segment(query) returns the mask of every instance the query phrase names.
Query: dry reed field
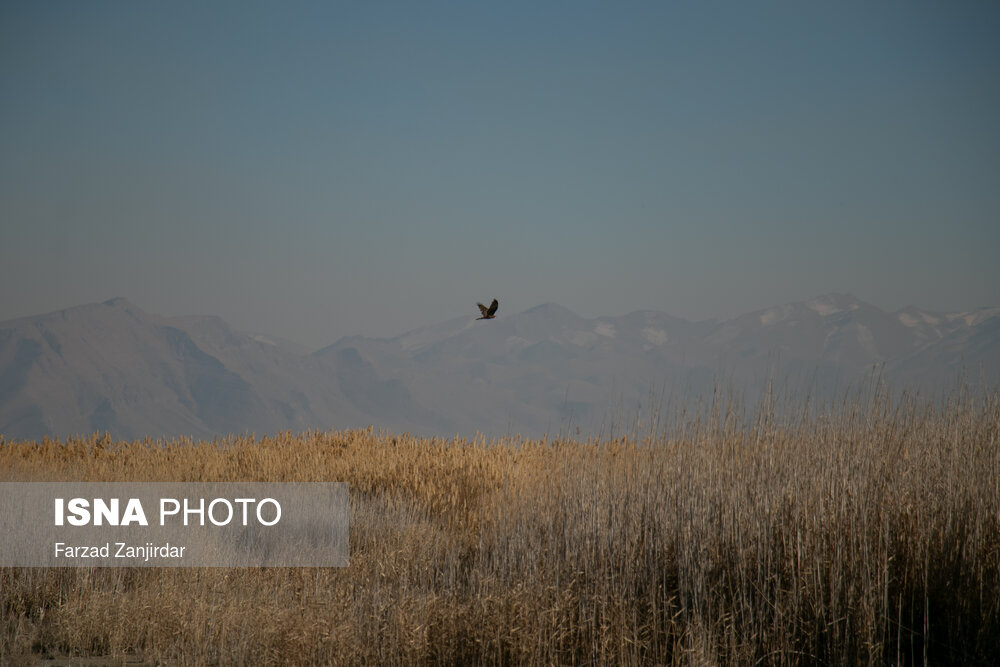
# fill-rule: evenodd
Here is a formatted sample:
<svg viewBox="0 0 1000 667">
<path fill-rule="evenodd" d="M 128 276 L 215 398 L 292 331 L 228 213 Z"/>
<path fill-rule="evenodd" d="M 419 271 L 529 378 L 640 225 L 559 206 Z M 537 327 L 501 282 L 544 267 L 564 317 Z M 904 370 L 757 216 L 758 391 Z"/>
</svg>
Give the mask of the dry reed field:
<svg viewBox="0 0 1000 667">
<path fill-rule="evenodd" d="M 367 430 L 235 437 L 223 441 L 117 442 L 101 436 L 42 442 L 0 442 L 0 471 L 7 480 L 156 481 L 347 481 L 351 489 L 351 566 L 338 569 L 187 569 L 5 568 L 0 571 L 0 663 L 12 664 L 48 656 L 94 656 L 183 665 L 236 664 L 996 664 L 1000 654 L 1000 401 L 996 391 L 959 391 L 942 403 L 875 390 L 820 409 L 778 410 L 768 400 L 751 412 L 723 399 L 702 412 L 677 409 L 653 426 L 598 440 L 563 439 L 482 441 L 422 439 Z"/>
</svg>

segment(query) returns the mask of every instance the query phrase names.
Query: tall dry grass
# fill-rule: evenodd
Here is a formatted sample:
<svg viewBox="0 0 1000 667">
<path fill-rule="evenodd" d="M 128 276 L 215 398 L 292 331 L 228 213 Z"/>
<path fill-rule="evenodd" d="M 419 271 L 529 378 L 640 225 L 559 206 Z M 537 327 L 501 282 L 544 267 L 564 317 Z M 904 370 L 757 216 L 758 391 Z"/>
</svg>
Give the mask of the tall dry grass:
<svg viewBox="0 0 1000 667">
<path fill-rule="evenodd" d="M 721 400 L 705 412 L 677 412 L 646 431 L 604 440 L 481 441 L 420 439 L 365 430 L 233 438 L 217 442 L 115 442 L 100 436 L 56 442 L 0 442 L 0 470 L 7 479 L 118 481 L 347 481 L 352 488 L 351 564 L 343 569 L 1 569 L 0 576 L 0 663 L 47 655 L 139 656 L 151 662 L 190 664 L 420 663 L 425 664 L 994 664 L 1000 656 L 1000 401 L 996 392 L 958 392 L 944 404 L 875 390 L 822 409 L 778 410 L 770 397 L 753 413 Z"/>
</svg>

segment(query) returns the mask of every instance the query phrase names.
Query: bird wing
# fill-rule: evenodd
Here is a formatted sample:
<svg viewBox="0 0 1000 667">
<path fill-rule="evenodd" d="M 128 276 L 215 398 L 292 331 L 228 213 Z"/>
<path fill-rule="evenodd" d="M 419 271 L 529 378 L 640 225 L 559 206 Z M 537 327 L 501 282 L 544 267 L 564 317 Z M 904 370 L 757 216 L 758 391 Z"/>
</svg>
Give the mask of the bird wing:
<svg viewBox="0 0 1000 667">
<path fill-rule="evenodd" d="M 481 312 L 482 316 L 486 317 L 488 315 L 489 309 L 481 303 L 477 302 L 477 306 L 478 306 Z"/>
<path fill-rule="evenodd" d="M 489 316 L 494 316 L 498 309 L 498 300 L 494 299 L 491 304 L 488 310 L 485 314 Z"/>
</svg>

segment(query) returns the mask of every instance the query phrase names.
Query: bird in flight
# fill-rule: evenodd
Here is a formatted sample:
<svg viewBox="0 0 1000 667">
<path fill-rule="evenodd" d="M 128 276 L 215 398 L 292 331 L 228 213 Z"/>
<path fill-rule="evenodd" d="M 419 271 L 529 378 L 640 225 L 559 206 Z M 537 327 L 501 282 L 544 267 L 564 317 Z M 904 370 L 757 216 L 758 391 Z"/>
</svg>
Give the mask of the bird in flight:
<svg viewBox="0 0 1000 667">
<path fill-rule="evenodd" d="M 488 308 L 481 303 L 476 303 L 483 315 L 477 320 L 488 319 L 494 319 L 499 306 L 498 299 L 494 299 Z"/>
</svg>

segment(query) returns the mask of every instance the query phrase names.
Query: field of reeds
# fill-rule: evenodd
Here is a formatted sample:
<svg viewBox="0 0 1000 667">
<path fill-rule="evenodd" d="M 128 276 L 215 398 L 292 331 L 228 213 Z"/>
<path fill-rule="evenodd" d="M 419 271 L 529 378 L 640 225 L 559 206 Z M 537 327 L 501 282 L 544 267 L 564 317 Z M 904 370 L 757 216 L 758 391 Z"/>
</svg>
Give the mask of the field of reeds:
<svg viewBox="0 0 1000 667">
<path fill-rule="evenodd" d="M 351 552 L 349 568 L 0 569 L 0 664 L 15 664 L 51 656 L 90 656 L 172 664 L 924 664 L 996 664 L 1000 655 L 1000 399 L 994 391 L 958 391 L 945 402 L 864 391 L 825 408 L 777 409 L 767 401 L 751 412 L 721 399 L 703 411 L 674 410 L 651 426 L 600 440 L 565 439 L 484 441 L 423 439 L 368 430 L 236 437 L 221 441 L 117 442 L 101 436 L 38 442 L 0 441 L 0 474 L 6 480 L 159 481 L 347 481 L 351 489 Z"/>
</svg>

